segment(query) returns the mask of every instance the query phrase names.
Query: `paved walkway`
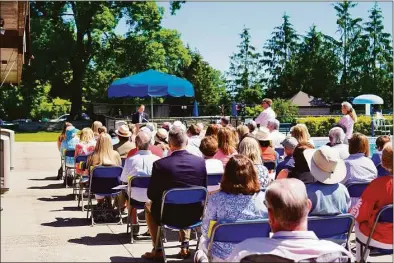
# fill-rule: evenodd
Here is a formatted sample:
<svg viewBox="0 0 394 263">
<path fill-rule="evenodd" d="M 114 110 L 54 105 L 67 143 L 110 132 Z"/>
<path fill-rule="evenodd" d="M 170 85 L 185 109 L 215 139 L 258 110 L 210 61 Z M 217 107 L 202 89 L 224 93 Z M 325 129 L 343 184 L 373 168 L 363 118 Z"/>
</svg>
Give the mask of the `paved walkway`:
<svg viewBox="0 0 394 263">
<path fill-rule="evenodd" d="M 1 262 L 8 262 L 12 261 L 25 262 L 41 261 L 50 262 L 142 262 L 141 255 L 152 248 L 150 240 L 140 240 L 133 244 L 129 244 L 125 225 L 99 225 L 92 227 L 86 219 L 86 212 L 77 209 L 77 203 L 71 195 L 72 190 L 63 188 L 61 181 L 56 180 L 57 170 L 60 166 L 59 155 L 55 143 L 16 143 L 16 162 L 15 169 L 11 174 L 12 178 L 11 191 L 1 196 L 1 206 L 5 209 L 1 213 Z M 392 262 L 392 255 L 382 257 L 370 257 L 369 262 Z M 167 233 L 168 245 L 177 244 L 175 233 Z M 175 249 L 168 249 L 169 261 L 175 261 L 175 254 L 179 251 Z M 146 229 L 140 229 L 141 233 Z M 193 261 L 189 258 L 188 263 Z"/>
<path fill-rule="evenodd" d="M 126 235 L 126 225 L 97 225 L 92 228 L 86 218 L 86 212 L 77 209 L 77 203 L 71 195 L 72 190 L 63 188 L 61 181 L 56 180 L 57 171 L 60 165 L 56 143 L 16 143 L 16 168 L 11 172 L 12 179 L 11 190 L 2 196 L 1 205 L 4 209 L 1 213 L 1 262 L 17 261 L 22 262 L 32 261 L 59 262 L 142 262 L 141 255 L 152 248 L 150 240 L 140 240 L 132 244 L 128 244 L 128 235 Z M 170 262 L 174 260 L 177 249 L 169 249 L 167 253 Z M 167 238 L 176 241 L 175 233 L 167 233 Z M 177 244 L 169 241 L 168 245 Z M 141 233 L 147 229 L 141 229 Z M 192 262 L 192 258 L 187 261 Z"/>
</svg>

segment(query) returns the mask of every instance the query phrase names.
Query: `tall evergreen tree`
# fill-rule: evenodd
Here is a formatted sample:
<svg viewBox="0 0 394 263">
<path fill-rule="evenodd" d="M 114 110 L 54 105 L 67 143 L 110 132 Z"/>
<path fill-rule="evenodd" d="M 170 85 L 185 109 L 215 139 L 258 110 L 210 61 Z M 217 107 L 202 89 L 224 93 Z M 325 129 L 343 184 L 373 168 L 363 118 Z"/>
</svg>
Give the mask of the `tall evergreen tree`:
<svg viewBox="0 0 394 263">
<path fill-rule="evenodd" d="M 358 5 L 350 1 L 335 3 L 334 7 L 337 13 L 337 20 L 338 30 L 340 34 L 340 41 L 339 45 L 340 53 L 342 57 L 342 73 L 340 82 L 342 88 L 339 97 L 346 98 L 351 94 L 351 89 L 348 84 L 352 82 L 349 78 L 350 65 L 351 55 L 354 51 L 357 45 L 357 41 L 361 34 L 361 18 L 352 18 L 350 11 L 353 8 Z"/>
<path fill-rule="evenodd" d="M 266 67 L 266 71 L 269 75 L 268 88 L 268 92 L 270 96 L 275 97 L 275 96 L 286 97 L 291 96 L 295 87 L 292 87 L 292 80 L 294 77 L 295 64 L 293 55 L 297 52 L 299 37 L 289 20 L 289 16 L 285 14 L 283 16 L 283 21 L 282 25 L 275 27 L 274 31 L 272 34 L 272 38 L 268 40 L 264 48 L 262 63 Z"/>
<path fill-rule="evenodd" d="M 260 100 L 262 93 L 261 82 L 262 78 L 261 73 L 261 69 L 259 63 L 259 54 L 251 43 L 251 38 L 249 28 L 244 27 L 242 33 L 240 34 L 241 42 L 238 46 L 239 51 L 230 56 L 230 67 L 227 73 L 228 81 L 228 87 L 233 98 L 238 101 L 242 101 L 246 103 L 251 103 Z M 251 93 L 254 96 L 250 97 Z"/>
</svg>

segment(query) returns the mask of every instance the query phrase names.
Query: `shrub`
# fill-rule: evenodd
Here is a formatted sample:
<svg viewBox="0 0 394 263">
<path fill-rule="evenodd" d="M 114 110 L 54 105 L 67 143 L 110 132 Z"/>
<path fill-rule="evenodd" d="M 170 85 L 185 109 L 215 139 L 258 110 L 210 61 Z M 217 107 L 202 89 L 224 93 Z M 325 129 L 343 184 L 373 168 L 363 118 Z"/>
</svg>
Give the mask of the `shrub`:
<svg viewBox="0 0 394 263">
<path fill-rule="evenodd" d="M 341 117 L 340 116 L 336 117 L 331 116 L 325 117 L 317 117 L 307 116 L 309 117 L 298 118 L 295 122 L 305 124 L 308 128 L 310 135 L 316 137 L 327 137 L 330 129 L 332 128 L 334 124 L 338 123 Z M 354 126 L 354 132 L 358 132 L 362 133 L 366 135 L 371 135 L 371 116 L 359 116 L 357 121 Z M 387 122 L 392 125 L 393 121 L 392 116 L 384 116 Z"/>
</svg>

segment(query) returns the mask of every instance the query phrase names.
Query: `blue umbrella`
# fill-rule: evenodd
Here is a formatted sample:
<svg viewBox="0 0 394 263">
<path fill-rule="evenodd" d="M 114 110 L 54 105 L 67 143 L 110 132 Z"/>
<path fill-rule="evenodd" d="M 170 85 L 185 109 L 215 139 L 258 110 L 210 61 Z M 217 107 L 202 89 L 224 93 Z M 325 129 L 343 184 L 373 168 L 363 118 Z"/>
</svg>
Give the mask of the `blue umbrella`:
<svg viewBox="0 0 394 263">
<path fill-rule="evenodd" d="M 199 116 L 198 105 L 197 101 L 195 100 L 194 102 L 192 114 L 194 117 L 198 117 Z"/>
<path fill-rule="evenodd" d="M 367 104 L 371 105 L 372 104 L 382 104 L 384 103 L 382 98 L 376 95 L 370 94 L 365 94 L 363 95 L 357 96 L 357 97 L 353 99 L 353 104 Z M 371 127 L 372 135 L 374 138 L 374 125 L 373 116 L 373 112 L 372 110 L 371 119 Z"/>
<path fill-rule="evenodd" d="M 176 97 L 194 97 L 194 89 L 192 84 L 187 80 L 171 75 L 154 70 L 148 70 L 143 72 L 116 80 L 108 87 L 108 97 L 111 98 L 140 97 L 151 97 L 151 114 L 153 119 L 153 97 L 163 97 L 167 96 Z"/>
</svg>

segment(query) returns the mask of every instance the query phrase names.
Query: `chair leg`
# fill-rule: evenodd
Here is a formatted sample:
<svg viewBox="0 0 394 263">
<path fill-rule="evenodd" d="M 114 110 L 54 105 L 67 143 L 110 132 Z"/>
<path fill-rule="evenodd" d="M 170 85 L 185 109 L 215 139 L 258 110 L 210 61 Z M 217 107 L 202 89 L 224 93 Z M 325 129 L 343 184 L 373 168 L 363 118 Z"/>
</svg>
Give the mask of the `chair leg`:
<svg viewBox="0 0 394 263">
<path fill-rule="evenodd" d="M 163 235 L 163 243 L 167 243 L 166 232 L 166 231 L 163 227 L 162 231 Z"/>
<path fill-rule="evenodd" d="M 91 193 L 89 189 L 88 203 L 87 208 L 87 219 L 89 219 L 89 213 L 91 201 Z"/>
<path fill-rule="evenodd" d="M 66 172 L 64 182 L 65 180 L 65 188 L 68 188 L 67 180 L 69 168 L 67 166 L 66 168 Z"/>
<path fill-rule="evenodd" d="M 162 244 L 161 247 L 162 247 L 163 259 L 164 263 L 167 263 L 167 260 L 165 252 L 164 245 L 161 241 L 160 243 Z M 161 231 L 160 240 L 163 240 L 163 238 L 162 234 L 166 233 L 165 232 Z M 161 229 L 165 229 L 164 227 Z"/>
</svg>

